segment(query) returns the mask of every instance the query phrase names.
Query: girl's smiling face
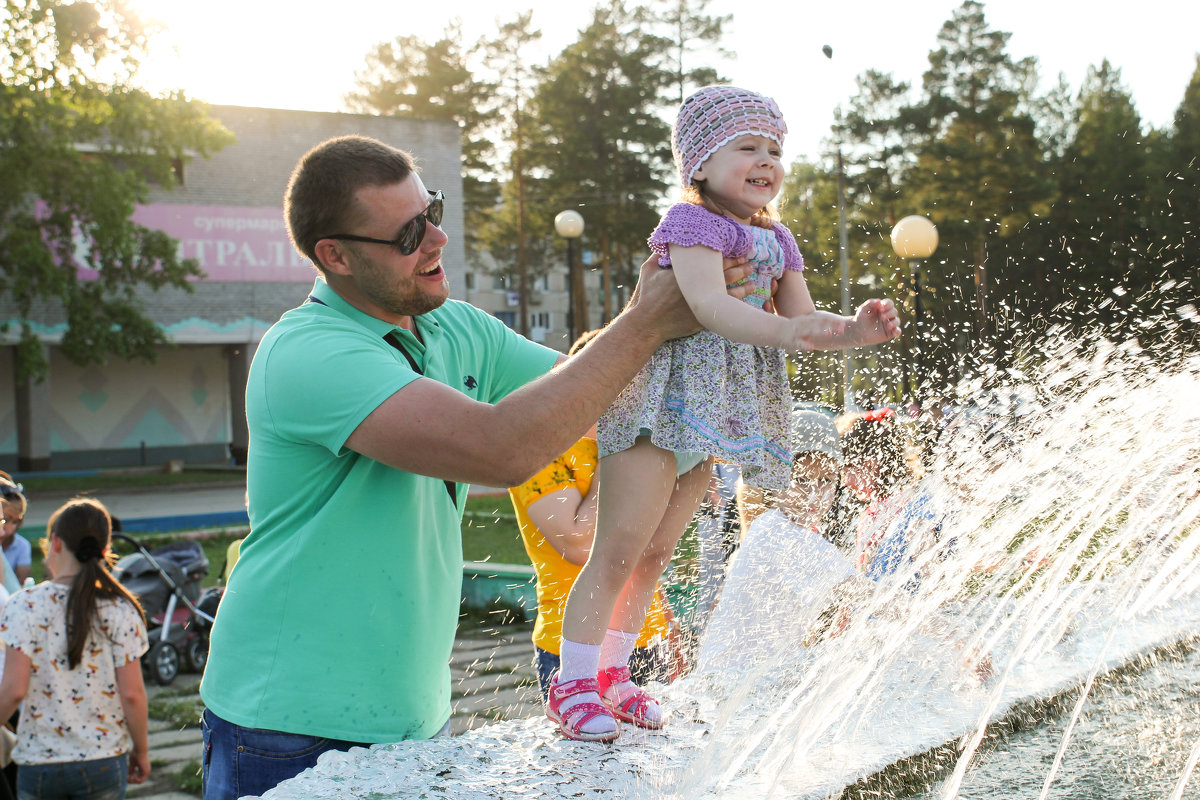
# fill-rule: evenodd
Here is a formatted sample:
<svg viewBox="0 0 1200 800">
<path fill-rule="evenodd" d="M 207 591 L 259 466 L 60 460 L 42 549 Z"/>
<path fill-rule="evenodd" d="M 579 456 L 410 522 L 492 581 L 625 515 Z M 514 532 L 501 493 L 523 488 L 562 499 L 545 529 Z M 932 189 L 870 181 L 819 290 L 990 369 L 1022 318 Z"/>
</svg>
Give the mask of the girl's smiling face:
<svg viewBox="0 0 1200 800">
<path fill-rule="evenodd" d="M 785 174 L 780 145 L 771 138 L 754 134 L 743 134 L 722 146 L 694 172 L 693 181 L 704 183 L 703 193 L 742 222 L 747 222 L 757 212 L 769 204 L 779 194 Z"/>
</svg>

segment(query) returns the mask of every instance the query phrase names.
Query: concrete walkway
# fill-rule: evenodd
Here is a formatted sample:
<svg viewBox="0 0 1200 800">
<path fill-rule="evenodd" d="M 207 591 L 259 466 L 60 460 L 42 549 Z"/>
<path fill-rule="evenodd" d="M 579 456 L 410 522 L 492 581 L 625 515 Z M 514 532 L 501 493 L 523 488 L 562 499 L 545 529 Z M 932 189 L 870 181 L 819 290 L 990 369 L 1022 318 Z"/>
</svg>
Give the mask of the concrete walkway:
<svg viewBox="0 0 1200 800">
<path fill-rule="evenodd" d="M 479 629 L 462 632 L 456 641 L 451 658 L 452 690 L 451 732 L 455 735 L 493 721 L 542 715 L 542 711 L 535 673 L 532 666 L 531 623 L 491 630 Z M 199 786 L 198 771 L 202 748 L 198 717 L 201 706 L 198 694 L 199 675 L 181 674 L 170 687 L 147 686 L 152 712 L 150 741 L 152 770 L 150 780 L 145 784 L 129 787 L 128 797 L 143 800 L 189 800 L 200 796 L 199 790 L 189 792 L 180 787 Z M 173 710 L 174 721 L 153 717 L 164 709 Z M 194 717 L 194 722 L 183 721 Z"/>
<path fill-rule="evenodd" d="M 185 518 L 208 514 L 231 514 L 245 511 L 245 483 L 239 480 L 226 482 L 138 488 L 120 488 L 102 489 L 86 494 L 103 502 L 112 514 L 123 520 L 153 518 Z M 29 492 L 29 507 L 21 533 L 34 541 L 44 535 L 45 525 L 53 511 L 78 493 L 70 492 Z"/>
</svg>

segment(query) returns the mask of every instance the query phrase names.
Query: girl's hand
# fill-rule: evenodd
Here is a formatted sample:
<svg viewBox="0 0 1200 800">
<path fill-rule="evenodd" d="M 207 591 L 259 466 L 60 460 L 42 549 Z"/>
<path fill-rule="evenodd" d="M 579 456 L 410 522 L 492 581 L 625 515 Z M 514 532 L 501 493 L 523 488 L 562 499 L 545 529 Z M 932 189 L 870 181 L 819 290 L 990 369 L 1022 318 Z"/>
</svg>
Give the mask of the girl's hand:
<svg viewBox="0 0 1200 800">
<path fill-rule="evenodd" d="M 860 306 L 851 325 L 853 329 L 852 333 L 856 346 L 871 345 L 888 341 L 900 333 L 900 325 L 897 311 L 891 299 L 871 299 Z"/>
<path fill-rule="evenodd" d="M 132 784 L 139 784 L 145 782 L 149 775 L 151 770 L 150 758 L 148 752 L 130 752 L 128 763 L 128 782 Z"/>
</svg>

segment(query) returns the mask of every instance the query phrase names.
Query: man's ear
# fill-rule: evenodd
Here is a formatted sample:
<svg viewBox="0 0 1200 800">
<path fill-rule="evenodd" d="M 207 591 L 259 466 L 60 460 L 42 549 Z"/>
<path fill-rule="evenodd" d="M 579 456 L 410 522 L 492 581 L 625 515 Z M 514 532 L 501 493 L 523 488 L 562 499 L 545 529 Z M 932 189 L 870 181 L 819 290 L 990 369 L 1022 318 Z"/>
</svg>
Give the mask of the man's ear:
<svg viewBox="0 0 1200 800">
<path fill-rule="evenodd" d="M 314 252 L 321 266 L 326 272 L 341 275 L 349 275 L 351 271 L 346 250 L 343 244 L 333 239 L 320 239 L 314 248 Z"/>
</svg>

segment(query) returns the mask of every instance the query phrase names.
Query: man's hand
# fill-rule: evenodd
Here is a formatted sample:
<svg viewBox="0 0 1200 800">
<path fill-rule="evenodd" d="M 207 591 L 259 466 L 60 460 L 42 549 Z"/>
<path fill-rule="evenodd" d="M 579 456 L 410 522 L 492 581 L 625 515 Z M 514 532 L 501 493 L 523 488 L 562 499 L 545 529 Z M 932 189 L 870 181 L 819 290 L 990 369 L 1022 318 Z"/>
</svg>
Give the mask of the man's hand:
<svg viewBox="0 0 1200 800">
<path fill-rule="evenodd" d="M 702 329 L 680 292 L 673 270 L 661 268 L 658 264 L 658 256 L 653 255 L 640 266 L 638 282 L 631 295 L 628 309 L 636 313 L 644 309 L 653 317 L 652 326 L 664 332 L 662 341 L 694 334 Z M 739 299 L 743 298 L 753 293 L 755 286 L 749 278 L 754 269 L 742 258 L 724 258 L 723 262 L 724 278 L 728 294 Z"/>
<path fill-rule="evenodd" d="M 743 299 L 754 292 L 755 286 L 750 277 L 753 273 L 754 269 L 744 257 L 727 257 L 722 260 L 727 294 L 738 299 Z"/>
</svg>

